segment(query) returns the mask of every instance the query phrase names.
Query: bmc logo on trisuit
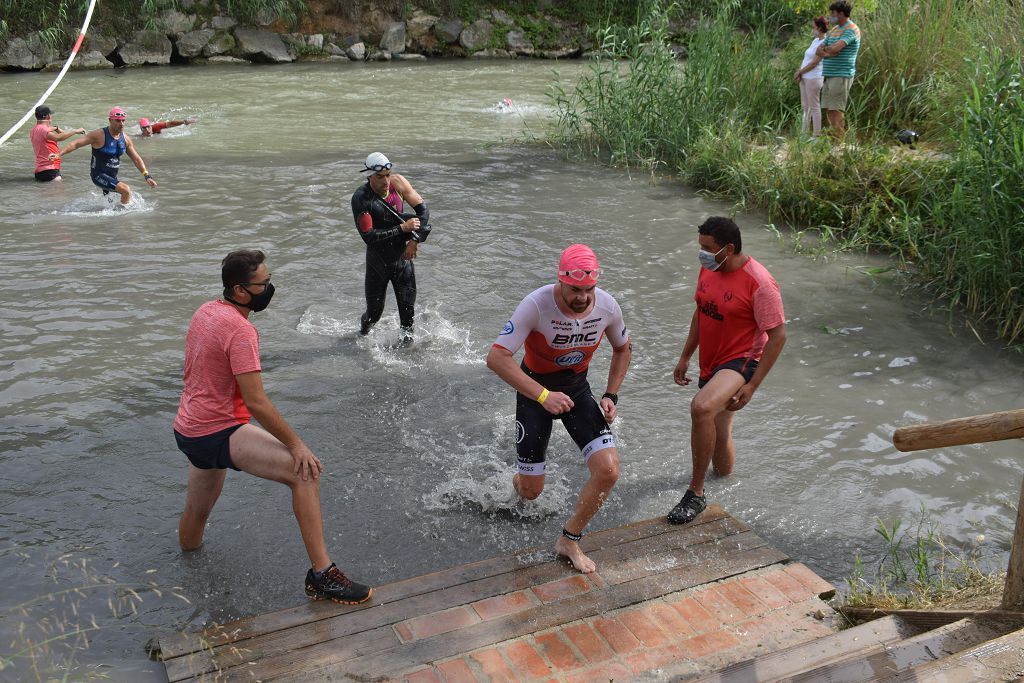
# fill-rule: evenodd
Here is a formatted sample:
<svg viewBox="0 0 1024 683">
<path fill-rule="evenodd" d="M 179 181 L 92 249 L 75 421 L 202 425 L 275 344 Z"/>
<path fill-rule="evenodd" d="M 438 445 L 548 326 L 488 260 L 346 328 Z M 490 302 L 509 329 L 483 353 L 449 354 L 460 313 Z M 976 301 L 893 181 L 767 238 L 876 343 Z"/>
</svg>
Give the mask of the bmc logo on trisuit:
<svg viewBox="0 0 1024 683">
<path fill-rule="evenodd" d="M 555 335 L 552 341 L 552 345 L 557 345 L 572 344 L 580 342 L 593 343 L 597 342 L 599 334 L 598 330 L 587 333 L 583 333 L 565 334 L 559 333 Z"/>
</svg>

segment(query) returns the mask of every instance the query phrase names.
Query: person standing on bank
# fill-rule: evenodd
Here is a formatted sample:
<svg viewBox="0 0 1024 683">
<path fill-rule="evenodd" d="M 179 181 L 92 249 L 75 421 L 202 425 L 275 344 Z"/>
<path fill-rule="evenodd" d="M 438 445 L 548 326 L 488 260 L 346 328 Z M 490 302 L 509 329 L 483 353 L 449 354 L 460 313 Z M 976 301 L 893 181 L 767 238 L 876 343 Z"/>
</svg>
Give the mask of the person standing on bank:
<svg viewBox="0 0 1024 683">
<path fill-rule="evenodd" d="M 620 307 L 612 296 L 596 286 L 601 273 L 595 253 L 587 245 L 575 244 L 562 251 L 556 284 L 543 286 L 524 298 L 504 327 L 487 356 L 487 366 L 516 391 L 516 443 L 518 470 L 512 481 L 516 494 L 527 500 L 537 499 L 544 487 L 546 451 L 554 420 L 560 420 L 579 448 L 591 475 L 581 490 L 573 513 L 555 543 L 555 552 L 568 558 L 577 570 L 586 574 L 595 571 L 596 565 L 578 546 L 587 525 L 607 498 L 619 475 L 619 461 L 614 436 L 608 427 L 617 416 L 618 392 L 631 360 L 630 338 Z M 587 379 L 587 368 L 605 333 L 613 347 L 605 394 L 596 402 Z M 525 344 L 526 350 L 521 366 L 515 362 L 513 355 Z"/>
<path fill-rule="evenodd" d="M 829 23 L 833 26 L 816 52 L 822 59 L 822 70 L 824 81 L 821 98 L 821 107 L 826 110 L 828 122 L 835 136 L 842 137 L 846 132 L 845 111 L 848 104 L 849 94 L 856 71 L 856 61 L 861 43 L 861 32 L 858 26 L 850 20 L 851 4 L 843 0 L 831 3 L 830 8 Z"/>
<path fill-rule="evenodd" d="M 416 297 L 416 283 L 413 259 L 417 257 L 419 243 L 426 240 L 430 232 L 429 211 L 423 199 L 406 178 L 392 171 L 393 165 L 383 153 L 375 152 L 367 156 L 363 171 L 368 181 L 352 195 L 351 204 L 356 227 L 367 247 L 365 281 L 366 310 L 361 317 L 359 334 L 365 336 L 381 317 L 389 282 L 394 290 L 401 326 L 407 338 L 411 338 L 414 320 L 414 308 Z M 412 215 L 402 213 L 405 204 L 410 205 L 416 214 Z"/>
<path fill-rule="evenodd" d="M 124 154 L 128 155 L 150 187 L 157 187 L 157 183 L 148 171 L 141 157 L 137 152 L 131 139 L 123 130 L 127 114 L 121 107 L 115 107 L 110 110 L 108 118 L 109 123 L 108 127 L 91 131 L 82 138 L 67 146 L 56 155 L 51 154 L 50 159 L 59 158 L 90 143 L 92 147 L 92 156 L 90 166 L 90 176 L 93 183 L 103 189 L 104 195 L 114 192 L 120 194 L 122 207 L 129 203 L 132 191 L 128 184 L 118 179 L 120 157 Z"/>
<path fill-rule="evenodd" d="M 200 305 L 189 324 L 185 345 L 184 386 L 174 424 L 174 435 L 179 448 L 189 458 L 188 495 L 179 523 L 179 543 L 182 550 L 191 552 L 202 545 L 206 522 L 222 490 L 228 468 L 286 484 L 292 491 L 292 506 L 311 565 L 305 577 L 305 593 L 315 599 L 327 599 L 344 604 L 359 604 L 372 597 L 372 588 L 350 580 L 330 559 L 324 538 L 319 486 L 322 463 L 295 433 L 263 391 L 257 331 L 249 319 L 251 313 L 265 310 L 275 292 L 263 252 L 256 250 L 240 250 L 229 253 L 222 261 L 223 298 Z M 250 424 L 251 417 L 255 417 L 263 428 Z"/>
<path fill-rule="evenodd" d="M 61 179 L 59 158 L 51 159 L 51 155 L 58 152 L 57 142 L 62 142 L 76 135 L 86 133 L 85 128 L 79 128 L 67 131 L 62 131 L 52 123 L 52 108 L 41 104 L 35 110 L 36 124 L 30 132 L 30 138 L 35 156 L 34 178 L 40 182 L 48 182 Z"/>
<path fill-rule="evenodd" d="M 812 130 L 812 137 L 819 137 L 821 130 L 821 108 L 820 95 L 823 84 L 822 57 L 817 54 L 817 50 L 823 40 L 828 29 L 827 20 L 823 17 L 816 17 L 812 23 L 812 42 L 806 51 L 800 68 L 796 71 L 794 78 L 800 88 L 803 117 L 802 121 L 801 132 L 805 134 Z"/>
<path fill-rule="evenodd" d="M 693 381 L 688 373 L 691 356 L 699 350 L 699 372 L 698 391 L 691 402 L 691 446 L 692 472 L 689 486 L 681 500 L 668 515 L 668 522 L 677 523 L 691 522 L 706 506 L 704 485 L 709 465 L 713 465 L 716 476 L 727 476 L 732 472 L 735 459 L 732 431 L 734 413 L 747 405 L 779 357 L 786 340 L 784 309 L 779 287 L 768 271 L 752 257 L 743 253 L 739 227 L 730 218 L 710 217 L 698 228 L 701 266 L 694 298 L 696 305 L 682 353 L 673 373 L 674 381 L 682 387 Z"/>
</svg>

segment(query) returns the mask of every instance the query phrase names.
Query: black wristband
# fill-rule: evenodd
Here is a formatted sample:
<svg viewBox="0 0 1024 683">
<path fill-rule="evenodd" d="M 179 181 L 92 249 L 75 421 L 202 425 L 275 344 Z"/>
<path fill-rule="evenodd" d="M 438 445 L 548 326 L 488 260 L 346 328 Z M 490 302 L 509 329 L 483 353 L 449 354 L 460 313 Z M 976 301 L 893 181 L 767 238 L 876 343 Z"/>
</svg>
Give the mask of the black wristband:
<svg viewBox="0 0 1024 683">
<path fill-rule="evenodd" d="M 616 393 L 606 392 L 602 395 L 602 399 L 607 398 L 611 400 L 616 406 L 618 402 L 618 396 Z"/>
</svg>

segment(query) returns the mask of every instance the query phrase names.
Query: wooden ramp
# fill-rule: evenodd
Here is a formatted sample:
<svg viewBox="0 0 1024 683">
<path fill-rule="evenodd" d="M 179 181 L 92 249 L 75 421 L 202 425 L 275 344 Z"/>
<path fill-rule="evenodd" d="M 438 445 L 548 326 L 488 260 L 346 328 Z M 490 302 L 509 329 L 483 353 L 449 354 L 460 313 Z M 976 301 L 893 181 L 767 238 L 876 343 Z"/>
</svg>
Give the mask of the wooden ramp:
<svg viewBox="0 0 1024 683">
<path fill-rule="evenodd" d="M 803 565 L 793 562 L 719 507 L 712 505 L 691 524 L 676 527 L 658 518 L 586 535 L 582 546 L 598 564 L 598 573 L 582 576 L 544 547 L 464 565 L 377 587 L 372 602 L 354 608 L 321 601 L 240 620 L 198 633 L 167 636 L 158 643 L 169 680 L 343 680 L 348 681 L 627 680 L 639 677 L 692 676 L 833 633 L 832 610 L 820 599 L 834 594 L 834 588 Z"/>
</svg>

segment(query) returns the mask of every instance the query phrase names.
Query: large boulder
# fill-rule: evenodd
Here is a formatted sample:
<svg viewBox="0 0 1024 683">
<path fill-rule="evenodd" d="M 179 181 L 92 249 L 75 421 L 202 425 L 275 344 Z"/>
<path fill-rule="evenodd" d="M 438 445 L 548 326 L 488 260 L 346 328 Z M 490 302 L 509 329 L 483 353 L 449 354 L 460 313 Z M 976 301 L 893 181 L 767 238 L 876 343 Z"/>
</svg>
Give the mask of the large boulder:
<svg viewBox="0 0 1024 683">
<path fill-rule="evenodd" d="M 406 43 L 406 22 L 392 22 L 385 30 L 379 44 L 379 48 L 394 55 L 405 51 Z"/>
<path fill-rule="evenodd" d="M 218 30 L 226 31 L 235 27 L 238 23 L 234 18 L 227 16 L 213 16 L 209 22 L 209 27 Z"/>
<path fill-rule="evenodd" d="M 459 37 L 459 42 L 467 51 L 472 52 L 484 49 L 491 40 L 493 33 L 493 28 L 491 23 L 485 19 L 480 19 L 467 26 L 462 32 Z"/>
<path fill-rule="evenodd" d="M 122 62 L 127 66 L 138 66 L 148 64 L 169 64 L 171 59 L 172 45 L 169 39 L 162 32 L 141 30 L 134 33 L 127 43 L 121 46 L 117 52 Z"/>
<path fill-rule="evenodd" d="M 312 34 L 307 36 L 306 37 L 306 44 L 308 47 L 318 51 L 324 51 L 324 34 Z"/>
<path fill-rule="evenodd" d="M 293 61 L 293 57 L 279 35 L 271 32 L 248 28 L 236 28 L 233 33 L 237 43 L 237 49 L 240 54 L 250 61 L 272 63 L 281 63 Z"/>
<path fill-rule="evenodd" d="M 113 68 L 113 63 L 107 59 L 105 55 L 98 51 L 95 50 L 87 52 L 80 52 L 77 56 L 72 68 L 82 70 Z"/>
<path fill-rule="evenodd" d="M 493 9 L 491 13 L 492 19 L 497 23 L 506 26 L 512 26 L 516 23 L 507 13 L 499 9 Z"/>
<path fill-rule="evenodd" d="M 200 56 L 216 33 L 214 29 L 201 29 L 182 34 L 176 41 L 176 45 L 179 55 L 186 58 L 192 58 Z"/>
<path fill-rule="evenodd" d="M 470 59 L 506 59 L 513 58 L 517 55 L 506 50 L 489 48 L 475 52 L 470 55 Z"/>
<path fill-rule="evenodd" d="M 188 15 L 173 9 L 169 9 L 164 12 L 156 19 L 155 24 L 156 28 L 168 36 L 174 36 L 192 31 L 195 25 L 196 15 Z"/>
<path fill-rule="evenodd" d="M 426 61 L 427 57 L 423 54 L 411 53 L 402 53 L 393 55 L 392 58 L 397 61 Z"/>
<path fill-rule="evenodd" d="M 465 26 L 464 22 L 456 18 L 443 18 L 434 23 L 433 30 L 435 35 L 442 44 L 453 44 L 457 42 Z"/>
<path fill-rule="evenodd" d="M 365 44 L 361 42 L 357 42 L 346 49 L 346 54 L 352 61 L 364 61 L 366 58 L 366 51 Z"/>
<path fill-rule="evenodd" d="M 349 34 L 339 38 L 338 44 L 342 47 L 346 49 L 364 41 L 362 39 L 358 33 Z"/>
<path fill-rule="evenodd" d="M 519 31 L 509 31 L 506 35 L 506 44 L 509 51 L 518 55 L 529 56 L 533 56 L 535 52 L 535 48 L 533 44 L 525 38 L 524 32 Z"/>
<path fill-rule="evenodd" d="M 29 47 L 28 41 L 19 37 L 10 40 L 5 49 L 0 55 L 0 68 L 8 69 L 27 70 L 39 69 L 45 66 L 45 62 L 39 63 L 38 59 Z"/>
<path fill-rule="evenodd" d="M 346 56 L 346 59 L 349 59 L 346 55 L 345 50 L 340 47 L 333 42 L 329 42 L 324 45 L 324 51 L 330 56 Z"/>
<path fill-rule="evenodd" d="M 203 48 L 203 55 L 206 57 L 211 57 L 228 53 L 232 51 L 236 46 L 236 41 L 230 33 L 218 32 L 212 37 Z"/>
<path fill-rule="evenodd" d="M 43 41 L 38 33 L 34 33 L 26 38 L 14 38 L 7 45 L 4 51 L 0 55 L 0 68 L 16 70 L 35 70 L 42 69 L 52 62 L 60 61 L 62 56 L 58 51 L 50 47 Z"/>
<path fill-rule="evenodd" d="M 88 33 L 82 47 L 82 51 L 89 52 L 95 51 L 100 53 L 105 56 L 113 54 L 117 48 L 117 41 L 114 37 Z"/>
<path fill-rule="evenodd" d="M 406 22 L 406 29 L 409 40 L 417 40 L 428 34 L 437 22 L 439 18 L 437 16 L 425 13 L 417 8 L 413 13 L 412 17 Z"/>
</svg>

